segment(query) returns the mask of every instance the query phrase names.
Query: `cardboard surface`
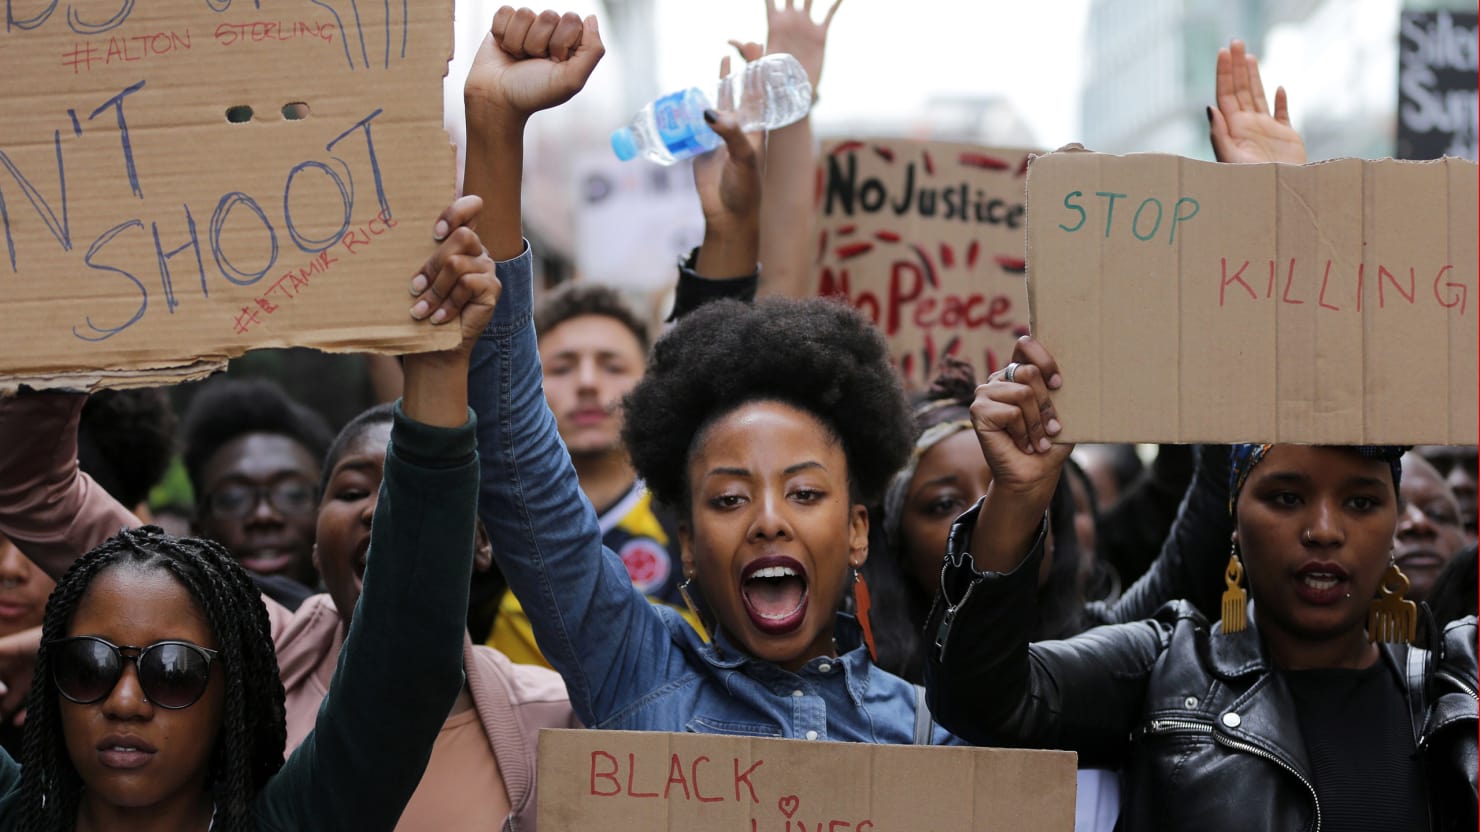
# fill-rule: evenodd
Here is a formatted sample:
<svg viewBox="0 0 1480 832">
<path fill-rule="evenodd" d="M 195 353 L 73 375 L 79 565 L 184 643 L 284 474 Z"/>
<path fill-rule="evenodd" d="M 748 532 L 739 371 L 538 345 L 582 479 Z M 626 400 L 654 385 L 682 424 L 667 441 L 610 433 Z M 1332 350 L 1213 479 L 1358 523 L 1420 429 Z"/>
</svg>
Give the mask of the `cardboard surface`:
<svg viewBox="0 0 1480 832">
<path fill-rule="evenodd" d="M 324 349 L 405 351 L 450 346 L 457 336 L 451 327 L 434 333 L 409 318 L 408 282 L 432 251 L 431 224 L 453 196 L 453 152 L 442 126 L 441 84 L 451 50 L 451 1 L 267 0 L 258 3 L 175 0 L 101 5 L 30 0 L 9 3 L 0 45 L 6 92 L 0 100 L 0 280 L 9 303 L 0 316 L 0 383 L 127 386 L 201 375 L 250 347 L 301 345 Z"/>
<path fill-rule="evenodd" d="M 1430 162 L 1339 160 L 1308 165 L 1220 165 L 1161 155 L 1112 156 L 1066 149 L 1034 160 L 1029 171 L 1028 271 L 1034 333 L 1059 360 L 1066 384 L 1054 397 L 1068 441 L 1141 442 L 1235 442 L 1476 444 L 1477 430 L 1477 181 L 1476 163 L 1452 159 Z"/>
<path fill-rule="evenodd" d="M 944 355 L 971 362 L 980 378 L 1009 361 L 1014 340 L 1027 331 L 1028 317 L 1023 271 L 1025 229 L 1024 178 L 1029 150 L 902 140 L 866 140 L 825 142 L 820 156 L 816 260 L 813 284 L 815 294 L 843 297 L 883 329 L 907 384 L 917 390 L 929 386 Z"/>
<path fill-rule="evenodd" d="M 960 832 L 964 830 L 1033 830 L 1037 832 L 1070 832 L 1074 827 L 1077 756 L 1070 752 L 873 745 L 692 734 L 548 729 L 540 733 L 538 818 L 541 829 L 550 831 L 652 832 L 656 830 L 702 830 L 717 832 Z"/>
</svg>

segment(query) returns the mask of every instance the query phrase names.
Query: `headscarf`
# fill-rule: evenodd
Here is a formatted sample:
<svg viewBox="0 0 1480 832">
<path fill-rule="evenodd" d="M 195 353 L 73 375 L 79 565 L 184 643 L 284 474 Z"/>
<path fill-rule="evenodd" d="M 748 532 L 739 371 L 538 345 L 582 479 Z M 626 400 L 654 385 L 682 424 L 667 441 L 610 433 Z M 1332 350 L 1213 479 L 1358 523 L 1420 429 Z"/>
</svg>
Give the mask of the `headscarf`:
<svg viewBox="0 0 1480 832">
<path fill-rule="evenodd" d="M 1265 457 L 1274 444 L 1239 444 L 1231 446 L 1229 501 L 1229 514 L 1234 515 L 1238 498 L 1251 472 Z M 1398 492 L 1401 479 L 1401 457 L 1409 449 L 1404 446 L 1382 445 L 1359 445 L 1355 446 L 1333 446 L 1356 454 L 1364 458 L 1386 461 L 1390 465 L 1395 493 Z"/>
<path fill-rule="evenodd" d="M 914 422 L 919 435 L 908 463 L 892 480 L 884 498 L 884 529 L 886 540 L 891 547 L 899 546 L 904 503 L 921 457 L 938 443 L 960 431 L 972 429 L 969 409 L 975 395 L 976 381 L 973 368 L 969 363 L 947 357 L 940 373 L 933 382 L 924 399 L 914 410 Z"/>
</svg>

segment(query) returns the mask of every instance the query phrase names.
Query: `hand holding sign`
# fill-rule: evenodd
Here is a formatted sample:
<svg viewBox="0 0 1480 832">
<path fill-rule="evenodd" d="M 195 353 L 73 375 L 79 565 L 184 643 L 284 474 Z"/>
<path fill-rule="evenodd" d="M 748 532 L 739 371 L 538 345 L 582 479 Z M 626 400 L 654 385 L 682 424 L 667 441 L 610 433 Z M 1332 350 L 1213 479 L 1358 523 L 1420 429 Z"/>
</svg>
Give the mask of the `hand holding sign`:
<svg viewBox="0 0 1480 832">
<path fill-rule="evenodd" d="M 583 20 L 576 13 L 559 14 L 549 10 L 536 14 L 531 9 L 504 6 L 495 13 L 490 34 L 479 49 L 465 86 L 465 99 L 469 105 L 487 105 L 510 115 L 526 118 L 536 112 L 563 104 L 581 90 L 605 52 L 594 15 Z"/>
<path fill-rule="evenodd" d="M 1216 94 L 1218 106 L 1208 108 L 1210 138 L 1218 161 L 1240 163 L 1277 162 L 1304 164 L 1307 160 L 1303 140 L 1291 125 L 1284 87 L 1277 87 L 1274 112 L 1271 117 L 1256 58 L 1246 54 L 1243 42 L 1235 39 L 1229 47 L 1218 50 L 1216 74 Z"/>
<path fill-rule="evenodd" d="M 972 422 L 984 456 L 992 472 L 992 481 L 969 547 L 977 570 L 1007 572 L 1017 567 L 1032 542 L 1057 485 L 1061 469 L 1074 445 L 1051 443 L 1061 430 L 1050 391 L 1062 388 L 1063 380 L 1054 357 L 1035 339 L 1024 335 L 1014 346 L 1013 361 L 978 388 L 970 410 Z"/>
</svg>

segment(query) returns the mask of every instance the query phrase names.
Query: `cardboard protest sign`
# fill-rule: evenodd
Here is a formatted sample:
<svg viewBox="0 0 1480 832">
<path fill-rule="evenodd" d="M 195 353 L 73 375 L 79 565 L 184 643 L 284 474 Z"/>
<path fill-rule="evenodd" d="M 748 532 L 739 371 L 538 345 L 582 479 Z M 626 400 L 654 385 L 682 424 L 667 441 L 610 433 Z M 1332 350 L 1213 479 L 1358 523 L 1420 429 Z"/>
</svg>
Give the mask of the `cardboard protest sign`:
<svg viewBox="0 0 1480 832">
<path fill-rule="evenodd" d="M 352 0 L 166 0 L 88 4 L 50 0 L 10 0 L 0 44 L 7 93 L 0 100 L 0 274 L 9 306 L 0 316 L 0 381 L 73 386 L 148 384 L 200 374 L 251 347 L 301 345 L 330 350 L 377 349 L 400 351 L 450 346 L 458 336 L 410 320 L 407 285 L 434 248 L 430 226 L 453 195 L 453 152 L 442 126 L 441 87 L 451 49 L 451 0 L 369 3 Z"/>
<path fill-rule="evenodd" d="M 713 832 L 953 832 L 968 830 L 1072 831 L 1075 818 L 1077 756 L 1071 752 L 953 747 L 894 746 L 671 733 L 546 729 L 540 734 L 538 815 L 541 829 L 647 832 L 654 830 L 706 830 Z"/>
<path fill-rule="evenodd" d="M 980 378 L 1009 361 L 1014 340 L 1028 329 L 1024 280 L 1024 182 L 1029 150 L 902 140 L 825 142 L 819 169 L 818 237 L 814 284 L 815 294 L 842 297 L 873 320 L 884 332 L 907 384 L 918 389 L 928 386 L 945 355 L 970 362 Z"/>
<path fill-rule="evenodd" d="M 1066 384 L 1054 397 L 1069 441 L 1146 442 L 1284 442 L 1330 444 L 1406 443 L 1475 444 L 1477 436 L 1477 244 L 1477 167 L 1457 158 L 1431 162 L 1338 160 L 1308 165 L 1224 165 L 1161 155 L 1113 156 L 1069 150 L 1034 159 L 1029 174 L 1028 262 L 1034 333 L 1060 362 Z"/>
</svg>

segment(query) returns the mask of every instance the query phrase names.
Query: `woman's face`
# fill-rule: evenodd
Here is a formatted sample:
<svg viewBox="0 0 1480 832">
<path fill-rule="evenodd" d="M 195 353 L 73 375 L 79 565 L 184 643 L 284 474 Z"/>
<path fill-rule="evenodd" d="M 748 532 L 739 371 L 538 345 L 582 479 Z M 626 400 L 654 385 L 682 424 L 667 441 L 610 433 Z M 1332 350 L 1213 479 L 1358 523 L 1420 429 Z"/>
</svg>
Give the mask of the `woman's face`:
<svg viewBox="0 0 1480 832">
<path fill-rule="evenodd" d="M 852 576 L 850 570 L 866 561 L 868 522 L 865 507 L 851 502 L 847 461 L 841 443 L 815 416 L 787 404 L 762 401 L 744 405 L 716 421 L 701 434 L 689 459 L 688 478 L 692 505 L 688 522 L 679 529 L 686 574 L 694 575 L 725 633 L 752 655 L 793 670 L 815 656 L 832 654 L 833 619 Z"/>
<path fill-rule="evenodd" d="M 921 591 L 932 596 L 939 589 L 941 572 L 951 527 L 960 514 L 975 504 L 987 491 L 992 475 L 973 430 L 963 429 L 938 442 L 921 455 L 906 494 L 901 521 L 901 533 L 905 559 L 904 566 Z M 1051 532 L 1045 542 L 1045 551 L 1039 574 L 1039 586 L 1046 582 L 1053 563 L 1053 544 Z"/>
<path fill-rule="evenodd" d="M 1439 573 L 1457 551 L 1466 545 L 1459 504 L 1452 490 L 1433 467 L 1421 457 L 1409 452 L 1403 459 L 1403 475 L 1400 489 L 1402 500 L 1394 542 L 1394 552 L 1397 563 L 1411 581 L 1410 596 L 1415 600 L 1426 600 Z"/>
<path fill-rule="evenodd" d="M 348 624 L 360 595 L 367 559 L 372 518 L 377 504 L 391 429 L 390 422 L 370 425 L 344 448 L 330 473 L 318 510 L 314 563 L 343 620 Z"/>
<path fill-rule="evenodd" d="M 225 681 L 218 661 L 212 664 L 210 682 L 204 695 L 191 706 L 176 710 L 157 707 L 143 697 L 134 663 L 129 662 L 107 698 L 89 705 L 76 704 L 57 694 L 64 738 L 69 757 L 85 786 L 85 799 L 120 808 L 154 807 L 166 801 L 198 799 L 205 788 L 211 757 L 222 722 Z M 67 636 L 95 636 L 120 646 L 144 647 L 165 640 L 184 641 L 214 650 L 219 646 L 206 618 L 187 589 L 167 573 L 157 569 L 114 566 L 97 575 L 83 595 L 67 631 Z"/>
<path fill-rule="evenodd" d="M 1397 503 L 1390 467 L 1386 461 L 1363 458 L 1348 450 L 1314 446 L 1278 445 L 1252 470 L 1237 503 L 1236 538 L 1242 550 L 1250 591 L 1256 603 L 1261 629 L 1268 624 L 1300 640 L 1317 641 L 1352 635 L 1364 628 L 1369 605 L 1388 566 L 1397 518 Z"/>
<path fill-rule="evenodd" d="M 956 518 L 985 494 L 992 477 L 973 430 L 963 429 L 941 440 L 921 455 L 906 494 L 902 510 L 901 531 L 906 558 L 903 565 L 922 591 L 932 595 L 939 588 L 941 572 L 950 529 Z"/>
</svg>

